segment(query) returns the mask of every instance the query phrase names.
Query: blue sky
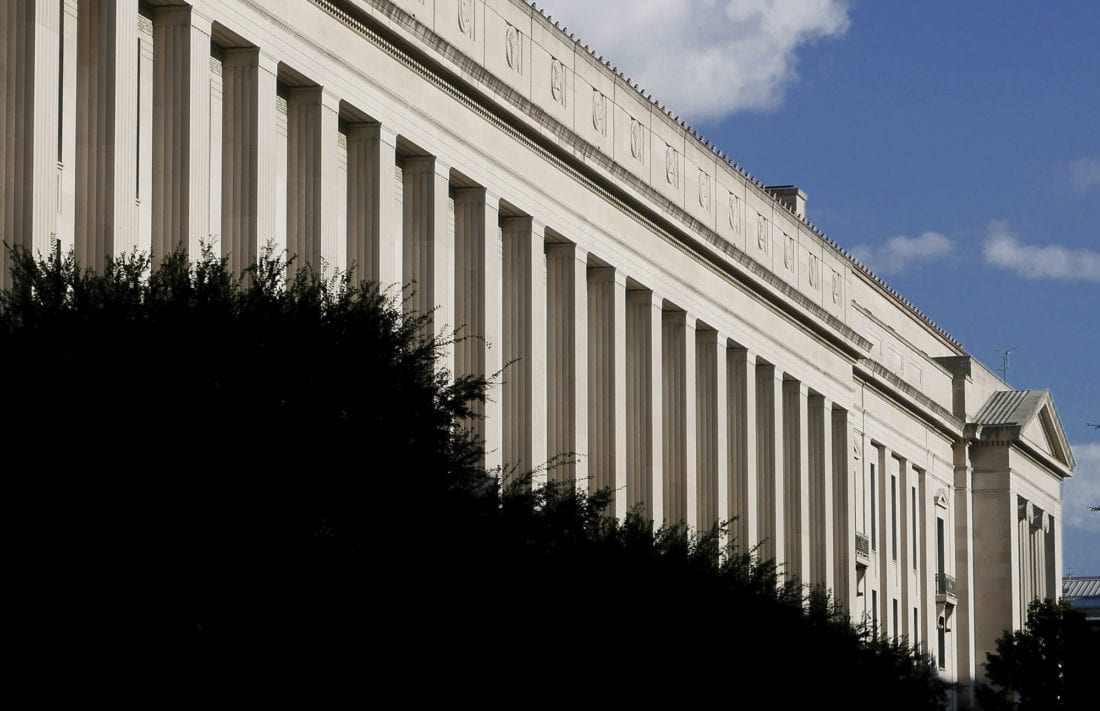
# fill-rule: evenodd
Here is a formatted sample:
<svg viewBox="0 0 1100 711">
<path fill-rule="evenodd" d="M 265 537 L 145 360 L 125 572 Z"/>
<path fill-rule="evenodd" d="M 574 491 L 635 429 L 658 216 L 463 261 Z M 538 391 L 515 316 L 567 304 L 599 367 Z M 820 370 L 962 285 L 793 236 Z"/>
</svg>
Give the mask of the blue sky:
<svg viewBox="0 0 1100 711">
<path fill-rule="evenodd" d="M 1100 423 L 1100 1 L 1065 0 L 1055 3 L 973 1 L 879 2 L 867 0 L 546 0 L 537 4 L 676 112 L 765 184 L 797 184 L 808 193 L 808 219 L 863 260 L 990 367 L 1001 367 L 1000 349 L 1013 348 L 1007 380 L 1015 388 L 1050 388 L 1078 463 L 1078 473 L 1064 488 L 1064 566 L 1077 574 L 1100 575 L 1100 514 L 1087 511 L 1087 504 L 1100 505 L 1100 432 L 1085 423 Z"/>
</svg>

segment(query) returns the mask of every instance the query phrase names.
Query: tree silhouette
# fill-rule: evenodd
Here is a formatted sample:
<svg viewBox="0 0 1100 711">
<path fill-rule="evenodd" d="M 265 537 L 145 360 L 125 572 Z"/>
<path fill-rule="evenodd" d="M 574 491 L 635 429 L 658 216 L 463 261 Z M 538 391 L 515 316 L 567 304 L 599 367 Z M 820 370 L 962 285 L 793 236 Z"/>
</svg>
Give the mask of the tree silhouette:
<svg viewBox="0 0 1100 711">
<path fill-rule="evenodd" d="M 980 688 L 978 696 L 985 709 L 1015 709 L 1019 711 L 1069 709 L 1094 709 L 1100 707 L 1100 696 L 1095 681 L 1096 670 L 1100 668 L 1100 632 L 1088 626 L 1084 614 L 1065 601 L 1037 600 L 1029 604 L 1026 624 L 1022 630 L 1006 633 L 997 640 L 996 651 L 987 653 L 986 673 L 993 685 Z"/>
<path fill-rule="evenodd" d="M 14 287 L 0 294 L 0 367 L 7 376 L 0 425 L 6 436 L 7 508 L 12 556 L 7 578 L 19 648 L 29 674 L 55 679 L 62 658 L 103 679 L 123 668 L 129 681 L 152 668 L 177 671 L 184 679 L 164 688 L 183 688 L 215 676 L 239 679 L 245 670 L 280 670 L 280 683 L 321 667 L 356 682 L 360 694 L 432 703 L 471 699 L 487 706 L 681 703 L 773 693 L 787 705 L 851 699 L 853 689 L 901 708 L 939 708 L 946 693 L 931 661 L 902 641 L 875 638 L 836 609 L 821 590 L 808 591 L 725 536 L 725 526 L 698 533 L 655 525 L 639 511 L 608 517 L 609 492 L 579 492 L 574 484 L 498 489 L 496 479 L 480 467 L 482 447 L 459 426 L 486 392 L 483 378 L 453 378 L 435 365 L 444 343 L 423 335 L 426 315 L 403 314 L 396 294 L 302 270 L 287 281 L 285 263 L 267 252 L 243 275 L 228 274 L 225 261 L 207 252 L 192 265 L 181 251 L 166 257 L 156 272 L 140 254 L 108 260 L 102 275 L 82 269 L 71 256 L 39 260 L 18 249 L 12 253 Z"/>
</svg>

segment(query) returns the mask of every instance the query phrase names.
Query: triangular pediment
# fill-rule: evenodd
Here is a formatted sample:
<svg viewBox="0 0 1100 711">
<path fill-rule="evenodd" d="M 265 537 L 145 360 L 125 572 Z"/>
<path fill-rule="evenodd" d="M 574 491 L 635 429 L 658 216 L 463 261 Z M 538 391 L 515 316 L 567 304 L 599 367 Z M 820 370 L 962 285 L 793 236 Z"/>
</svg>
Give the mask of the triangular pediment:
<svg viewBox="0 0 1100 711">
<path fill-rule="evenodd" d="M 982 427 L 982 439 L 993 438 L 1000 440 L 1020 440 L 1049 456 L 1071 470 L 1076 466 L 1052 398 L 1048 390 L 1008 390 L 994 393 L 975 416 L 974 422 Z"/>
</svg>

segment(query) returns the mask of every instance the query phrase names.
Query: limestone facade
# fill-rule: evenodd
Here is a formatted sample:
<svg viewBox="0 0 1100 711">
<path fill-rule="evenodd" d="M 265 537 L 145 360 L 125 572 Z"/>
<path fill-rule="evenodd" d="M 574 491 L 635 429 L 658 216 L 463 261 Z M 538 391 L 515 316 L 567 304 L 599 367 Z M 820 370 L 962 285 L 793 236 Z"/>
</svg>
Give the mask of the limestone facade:
<svg viewBox="0 0 1100 711">
<path fill-rule="evenodd" d="M 487 444 L 486 465 L 509 475 L 552 461 L 535 476 L 613 490 L 615 516 L 637 505 L 659 522 L 683 521 L 698 529 L 726 520 L 735 540 L 779 561 L 785 574 L 828 587 L 858 618 L 930 650 L 948 678 L 968 682 L 980 674 L 985 651 L 1005 628 L 1019 627 L 1029 598 L 1057 594 L 1061 586 L 1061 483 L 1075 465 L 1047 391 L 1013 391 L 955 341 L 805 220 L 806 195 L 795 187 L 764 187 L 537 10 L 519 0 L 12 0 L 0 4 L 3 67 L 0 224 L 5 241 L 45 253 L 73 248 L 82 263 L 102 267 L 105 257 L 138 248 L 158 257 L 179 244 L 194 252 L 206 241 L 242 270 L 268 242 L 304 263 L 413 289 L 405 308 L 432 312 L 432 329 L 469 335 L 446 354 L 444 365 L 456 373 L 505 374 L 476 427 Z"/>
</svg>

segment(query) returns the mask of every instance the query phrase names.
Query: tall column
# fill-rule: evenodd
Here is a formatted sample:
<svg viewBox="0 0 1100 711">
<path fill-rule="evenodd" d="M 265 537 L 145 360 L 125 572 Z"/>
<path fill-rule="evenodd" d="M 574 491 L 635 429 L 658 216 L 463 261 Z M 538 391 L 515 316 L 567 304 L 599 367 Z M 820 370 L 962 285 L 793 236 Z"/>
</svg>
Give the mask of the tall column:
<svg viewBox="0 0 1100 711">
<path fill-rule="evenodd" d="M 428 328 L 435 337 L 445 341 L 454 325 L 453 308 L 453 289 L 454 261 L 453 242 L 447 238 L 449 167 L 436 158 L 429 155 L 405 158 L 403 169 L 403 261 L 402 272 L 405 282 L 411 284 L 412 296 L 405 301 L 406 309 L 429 317 Z M 439 365 L 454 373 L 452 347 L 446 346 Z"/>
<path fill-rule="evenodd" d="M 61 9 L 59 55 L 61 89 L 58 93 L 60 130 L 58 141 L 57 164 L 58 198 L 56 225 L 58 245 L 61 252 L 66 253 L 75 247 L 76 170 L 77 80 L 77 53 L 78 23 L 77 0 L 65 0 Z"/>
<path fill-rule="evenodd" d="M 136 246 L 143 254 L 152 253 L 153 202 L 154 96 L 154 31 L 152 21 L 140 14 L 137 18 L 138 29 L 137 94 L 137 110 L 136 199 L 138 223 Z"/>
<path fill-rule="evenodd" d="M 589 453 L 587 464 L 590 477 L 589 493 L 609 488 L 614 493 L 611 514 L 622 518 L 629 509 L 627 474 L 627 368 L 626 281 L 622 272 L 609 267 L 587 269 L 588 293 L 588 329 L 587 334 L 589 391 L 588 395 Z"/>
<path fill-rule="evenodd" d="M 291 88 L 287 93 L 288 128 L 287 193 L 287 255 L 295 260 L 290 265 L 291 274 L 299 268 L 310 268 L 319 275 L 324 265 L 336 266 L 343 260 L 336 243 L 336 211 L 342 207 L 334 204 L 337 177 L 336 164 L 338 121 L 338 104 L 334 97 L 320 86 Z"/>
<path fill-rule="evenodd" d="M 696 330 L 696 421 L 697 443 L 696 467 L 697 475 L 697 517 L 691 523 L 700 531 L 709 530 L 717 521 L 725 521 L 729 518 L 727 463 L 726 349 L 725 342 L 715 330 Z"/>
<path fill-rule="evenodd" d="M 822 430 L 819 459 L 821 471 L 821 487 L 820 496 L 823 504 L 820 510 L 821 519 L 820 528 L 820 542 L 823 547 L 823 561 L 822 582 L 827 590 L 832 591 L 835 599 L 843 599 L 835 596 L 837 586 L 835 574 L 835 543 L 833 534 L 835 517 L 834 479 L 833 436 L 833 427 L 832 404 L 827 398 L 822 398 L 820 418 Z"/>
<path fill-rule="evenodd" d="M 810 574 L 807 581 L 816 585 L 824 585 L 828 567 L 826 561 L 826 539 L 830 538 L 827 526 L 826 507 L 827 500 L 825 485 L 825 399 L 815 393 L 808 397 L 807 430 L 809 477 L 809 542 L 806 552 L 809 562 Z"/>
<path fill-rule="evenodd" d="M 829 409 L 827 401 L 826 418 L 830 420 L 830 435 L 826 439 L 831 442 L 829 461 L 830 471 L 826 473 L 832 484 L 832 514 L 827 523 L 830 543 L 834 555 L 832 569 L 834 598 L 845 606 L 850 614 L 854 614 L 855 606 L 856 569 L 852 554 L 854 547 L 855 515 L 856 502 L 854 497 L 857 490 L 852 480 L 852 469 L 849 465 L 849 453 L 847 411 L 839 408 Z"/>
<path fill-rule="evenodd" d="M 588 340 L 586 336 L 588 315 L 587 294 L 587 254 L 573 243 L 548 243 L 546 248 L 547 272 L 547 380 L 548 416 L 547 447 L 550 458 L 564 456 L 563 460 L 547 473 L 554 480 L 575 482 L 580 487 L 587 488 L 588 466 Z"/>
<path fill-rule="evenodd" d="M 728 511 L 730 517 L 737 517 L 730 527 L 738 551 L 747 552 L 761 541 L 761 533 L 758 500 L 759 495 L 757 446 L 759 434 L 757 426 L 756 361 L 755 354 L 743 348 L 734 348 L 729 359 L 728 395 L 729 409 L 728 424 L 730 432 L 729 465 L 732 483 L 729 493 Z"/>
<path fill-rule="evenodd" d="M 784 560 L 786 549 L 786 538 L 784 508 L 784 463 L 785 459 L 783 377 L 781 371 L 774 366 L 757 361 L 757 420 L 758 432 L 757 455 L 759 468 L 758 497 L 761 543 L 760 556 L 762 560 L 772 559 L 790 573 L 789 569 Z"/>
<path fill-rule="evenodd" d="M 804 384 L 795 380 L 785 380 L 782 385 L 783 397 L 783 437 L 785 448 L 783 473 L 782 508 L 786 526 L 785 571 L 790 576 L 805 582 L 810 581 L 809 550 L 810 524 L 808 446 L 808 431 L 807 410 L 808 390 Z"/>
<path fill-rule="evenodd" d="M 197 256 L 202 243 L 211 237 L 209 194 L 211 102 L 210 73 L 211 21 L 187 6 L 158 8 L 153 16 L 155 54 L 153 83 L 152 254 L 157 260 L 180 246 L 185 247 L 190 255 Z"/>
<path fill-rule="evenodd" d="M 107 256 L 127 252 L 137 246 L 137 208 L 135 201 L 137 146 L 137 0 L 88 0 L 80 5 L 78 29 L 77 114 L 76 196 L 75 237 L 76 256 L 81 264 L 103 271 Z"/>
<path fill-rule="evenodd" d="M 401 239 L 395 206 L 393 174 L 396 161 L 396 132 L 378 123 L 353 123 L 347 129 L 348 150 L 347 229 L 348 238 L 347 261 L 354 269 L 353 276 L 356 281 L 367 279 L 378 282 L 382 289 L 401 283 Z M 488 223 L 496 232 L 495 204 L 493 221 Z"/>
<path fill-rule="evenodd" d="M 544 228 L 530 217 L 510 217 L 502 219 L 503 237 L 503 316 L 504 372 L 502 378 L 504 433 L 503 460 L 506 478 L 531 473 L 531 484 L 538 487 L 545 479 L 545 469 L 534 470 L 546 463 L 546 286 Z"/>
<path fill-rule="evenodd" d="M 223 73 L 221 233 L 222 254 L 229 258 L 230 274 L 239 274 L 255 260 L 259 249 L 275 239 L 275 196 L 276 61 L 256 48 L 232 48 L 225 50 L 222 66 Z"/>
<path fill-rule="evenodd" d="M 662 419 L 663 455 L 663 476 L 661 480 L 661 489 L 663 493 L 663 520 L 668 523 L 694 524 L 697 518 L 696 486 L 689 486 L 689 477 L 695 479 L 695 395 L 694 388 L 695 352 L 695 330 L 683 310 L 664 310 L 662 314 L 662 365 L 661 372 L 663 415 Z"/>
<path fill-rule="evenodd" d="M 502 259 L 498 237 L 498 212 L 499 198 L 482 188 L 460 188 L 455 191 L 455 316 L 459 339 L 455 346 L 455 374 L 490 378 L 500 372 L 502 347 L 501 298 Z M 497 470 L 502 462 L 502 413 L 500 392 L 494 386 L 487 394 L 486 402 L 474 404 L 475 417 L 466 425 L 484 442 L 486 469 Z M 384 202 L 392 203 L 392 196 Z"/>
<path fill-rule="evenodd" d="M 973 496 L 972 481 L 973 471 L 970 464 L 968 442 L 959 439 L 954 446 L 954 493 L 951 512 L 953 521 L 948 523 L 949 531 L 953 522 L 957 605 L 954 614 L 953 634 L 957 652 L 957 668 L 958 681 L 964 684 L 972 683 L 976 677 L 977 670 L 984 660 L 976 659 L 974 654 L 976 638 L 974 621 L 975 611 L 973 544 Z"/>
<path fill-rule="evenodd" d="M 627 386 L 626 409 L 628 419 L 627 428 L 627 494 L 629 507 L 641 506 L 642 513 L 651 518 L 657 526 L 661 525 L 664 512 L 663 489 L 662 412 L 662 345 L 661 332 L 662 316 L 661 301 L 650 291 L 642 289 L 628 289 L 626 297 L 626 329 L 627 347 L 626 360 Z"/>
<path fill-rule="evenodd" d="M 0 7 L 0 91 L 4 103 L 0 119 L 0 236 L 12 247 L 19 246 L 35 254 L 49 254 L 51 239 L 57 233 L 58 169 L 59 157 L 58 132 L 59 92 L 61 77 L 61 14 L 58 2 L 51 0 L 9 0 Z M 11 280 L 7 249 L 0 247 L 0 285 L 10 286 Z"/>
</svg>

